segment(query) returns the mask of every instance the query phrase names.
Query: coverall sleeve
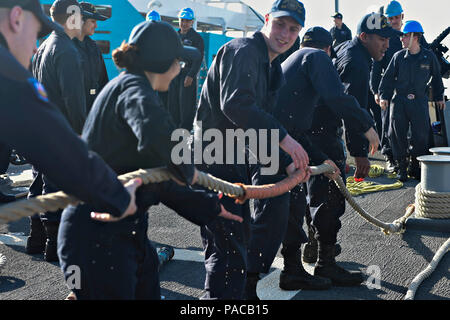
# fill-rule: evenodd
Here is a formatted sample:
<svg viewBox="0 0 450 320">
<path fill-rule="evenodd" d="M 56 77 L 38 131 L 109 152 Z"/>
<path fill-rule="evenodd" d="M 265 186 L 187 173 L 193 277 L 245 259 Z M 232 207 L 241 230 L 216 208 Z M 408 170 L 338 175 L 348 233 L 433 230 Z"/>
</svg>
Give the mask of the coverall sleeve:
<svg viewBox="0 0 450 320">
<path fill-rule="evenodd" d="M 370 75 L 370 88 L 372 92 L 374 95 L 379 93 L 378 90 L 382 75 L 382 61 L 374 61 Z"/>
<path fill-rule="evenodd" d="M 206 192 L 202 190 L 194 190 L 190 188 L 178 185 L 175 182 L 172 181 L 161 184 L 159 191 L 160 201 L 165 205 L 187 220 L 199 226 L 202 226 L 207 224 L 217 217 L 221 210 L 219 200 L 216 194 Z"/>
<path fill-rule="evenodd" d="M 79 56 L 71 50 L 65 50 L 55 57 L 55 64 L 57 72 L 57 79 L 61 92 L 61 96 L 64 100 L 63 113 L 67 115 L 68 119 L 67 119 L 75 132 L 81 134 L 87 116 L 85 87 L 83 74 Z"/>
<path fill-rule="evenodd" d="M 337 117 L 345 120 L 349 127 L 356 133 L 365 133 L 375 124 L 367 111 L 361 107 L 354 97 L 345 93 L 344 88 L 338 74 L 331 61 L 325 52 L 316 52 L 318 53 L 308 55 L 304 64 L 309 75 L 313 86 L 318 93 L 325 104 L 334 112 Z"/>
<path fill-rule="evenodd" d="M 14 105 L 14 108 L 10 107 L 1 109 L 2 121 L 7 121 L 9 125 L 0 125 L 0 138 L 12 146 L 41 172 L 47 175 L 50 180 L 59 188 L 85 202 L 91 204 L 98 212 L 107 212 L 115 216 L 119 216 L 127 209 L 130 199 L 129 194 L 118 180 L 116 175 L 97 154 L 88 150 L 86 144 L 75 134 L 62 114 L 52 105 L 45 103 L 38 98 L 32 86 L 28 83 L 22 84 L 18 83 L 16 87 L 20 96 L 16 95 L 3 98 L 11 101 L 5 105 Z M 21 128 L 20 134 L 10 128 Z"/>
<path fill-rule="evenodd" d="M 185 46 L 188 50 L 185 50 L 185 55 L 181 59 L 189 63 L 191 67 L 187 75 L 188 76 L 195 79 L 200 69 L 202 61 L 202 56 L 197 48 Z"/>
<path fill-rule="evenodd" d="M 168 111 L 153 96 L 152 98 L 147 95 L 141 95 L 125 90 L 119 98 L 118 106 L 120 114 L 131 129 L 138 140 L 138 152 L 151 157 L 157 155 L 168 168 L 174 174 L 182 181 L 188 184 L 192 181 L 194 174 L 194 166 L 190 164 L 185 164 L 175 165 L 171 160 L 171 152 L 173 148 L 179 142 L 171 141 L 171 136 L 176 127 Z"/>
<path fill-rule="evenodd" d="M 431 54 L 432 64 L 432 78 L 431 85 L 433 89 L 433 101 L 443 101 L 444 99 L 444 90 L 445 90 L 442 79 L 440 65 L 435 54 L 433 54 L 432 56 Z"/>
<path fill-rule="evenodd" d="M 367 84 L 367 79 L 366 77 L 367 73 L 356 65 L 355 61 L 352 61 L 347 64 L 341 74 L 341 79 L 347 94 L 354 96 L 362 108 L 367 110 L 367 105 L 365 105 L 368 99 Z M 346 135 L 347 147 L 352 157 L 367 157 L 368 153 L 368 141 L 362 133 L 356 133 L 351 130 L 346 130 Z M 345 128 L 352 128 L 355 124 L 344 119 Z"/>
<path fill-rule="evenodd" d="M 391 100 L 393 96 L 395 87 L 395 78 L 397 74 L 397 56 L 399 55 L 394 55 L 387 68 L 380 82 L 379 88 L 380 98 L 384 100 Z"/>
</svg>

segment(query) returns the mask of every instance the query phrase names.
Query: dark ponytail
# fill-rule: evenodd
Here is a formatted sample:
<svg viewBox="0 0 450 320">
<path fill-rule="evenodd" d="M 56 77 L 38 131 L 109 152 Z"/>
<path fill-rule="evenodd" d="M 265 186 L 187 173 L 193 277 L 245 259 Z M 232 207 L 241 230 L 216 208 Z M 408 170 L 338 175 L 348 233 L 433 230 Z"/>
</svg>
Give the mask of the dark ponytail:
<svg viewBox="0 0 450 320">
<path fill-rule="evenodd" d="M 138 49 L 137 46 L 128 44 L 124 41 L 125 42 L 122 42 L 121 46 L 116 49 L 112 52 L 112 57 L 114 62 L 117 67 L 121 69 L 124 68 L 128 70 L 133 69 L 134 69 L 137 63 L 137 59 L 138 57 L 137 53 Z"/>
</svg>

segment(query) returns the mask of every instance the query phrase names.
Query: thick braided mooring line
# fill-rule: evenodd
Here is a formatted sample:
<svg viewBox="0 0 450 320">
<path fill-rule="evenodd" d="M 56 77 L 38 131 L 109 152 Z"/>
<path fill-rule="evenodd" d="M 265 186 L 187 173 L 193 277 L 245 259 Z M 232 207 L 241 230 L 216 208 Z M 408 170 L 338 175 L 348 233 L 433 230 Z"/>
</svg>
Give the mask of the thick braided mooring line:
<svg viewBox="0 0 450 320">
<path fill-rule="evenodd" d="M 0 252 L 0 273 L 2 269 L 6 264 L 6 257 L 2 254 Z"/>
<path fill-rule="evenodd" d="M 389 224 L 383 222 L 373 217 L 369 214 L 358 204 L 356 202 L 346 187 L 341 177 L 340 176 L 334 181 L 337 186 L 348 202 L 355 210 L 359 214 L 365 219 L 371 223 L 381 228 L 384 233 L 387 234 L 401 233 L 404 232 L 405 223 L 409 216 L 411 216 L 414 211 L 414 206 L 407 206 L 406 214 L 402 217 Z"/>
<path fill-rule="evenodd" d="M 415 200 L 416 210 L 416 216 L 419 217 L 437 219 L 450 219 L 450 193 L 438 192 L 429 191 L 422 188 L 421 183 L 416 186 Z"/>
<path fill-rule="evenodd" d="M 302 174 L 300 171 L 293 175 L 274 185 L 262 186 L 242 186 L 219 179 L 209 174 L 197 170 L 197 179 L 196 183 L 211 190 L 220 191 L 229 196 L 235 198 L 240 202 L 245 201 L 251 197 L 269 198 L 277 196 L 287 192 L 302 181 Z M 18 220 L 24 217 L 30 216 L 37 212 L 55 211 L 59 209 L 63 209 L 69 205 L 78 205 L 81 201 L 60 191 L 55 193 L 44 195 L 29 199 L 13 202 L 0 207 L 0 223 L 6 223 Z M 119 176 L 118 179 L 123 182 L 129 181 L 134 178 L 141 178 L 144 184 L 153 183 L 158 183 L 169 180 L 173 177 L 166 168 L 155 168 L 146 170 L 142 169 Z M 333 170 L 329 165 L 325 164 L 317 167 L 311 167 L 313 174 L 319 174 Z"/>
<path fill-rule="evenodd" d="M 423 281 L 432 274 L 441 260 L 450 248 L 450 238 L 448 238 L 446 242 L 441 246 L 434 256 L 432 260 L 426 268 L 415 277 L 410 285 L 406 294 L 403 300 L 414 300 L 414 297 L 418 288 Z"/>
</svg>

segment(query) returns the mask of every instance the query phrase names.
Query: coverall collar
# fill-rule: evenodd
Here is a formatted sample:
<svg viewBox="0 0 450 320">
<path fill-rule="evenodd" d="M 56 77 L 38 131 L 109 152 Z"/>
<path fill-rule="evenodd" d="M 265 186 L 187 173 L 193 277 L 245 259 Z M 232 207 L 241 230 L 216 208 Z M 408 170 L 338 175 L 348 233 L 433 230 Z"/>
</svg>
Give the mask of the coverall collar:
<svg viewBox="0 0 450 320">
<path fill-rule="evenodd" d="M 0 33 L 0 46 L 1 46 L 8 50 L 9 51 L 8 43 L 7 42 L 5 38 L 1 32 Z"/>
<path fill-rule="evenodd" d="M 369 52 L 366 47 L 365 48 L 361 41 L 358 37 L 356 37 L 352 40 L 353 44 L 354 42 L 357 48 L 358 46 L 362 52 L 363 52 L 365 57 L 369 63 L 372 63 L 372 58 Z"/>
</svg>

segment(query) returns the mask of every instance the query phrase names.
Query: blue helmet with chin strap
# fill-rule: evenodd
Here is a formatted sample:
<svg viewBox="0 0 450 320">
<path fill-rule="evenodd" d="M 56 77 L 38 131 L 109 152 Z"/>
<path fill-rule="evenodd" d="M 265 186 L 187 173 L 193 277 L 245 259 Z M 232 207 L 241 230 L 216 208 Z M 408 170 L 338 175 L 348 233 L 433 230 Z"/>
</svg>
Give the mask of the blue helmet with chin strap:
<svg viewBox="0 0 450 320">
<path fill-rule="evenodd" d="M 191 8 L 187 7 L 181 10 L 178 15 L 178 18 L 183 19 L 190 20 L 194 20 L 195 18 L 194 12 Z"/>
<path fill-rule="evenodd" d="M 161 19 L 160 15 L 157 11 L 153 10 L 149 12 L 148 12 L 146 16 L 146 20 L 149 21 L 161 21 Z"/>
<path fill-rule="evenodd" d="M 387 6 L 385 13 L 387 17 L 393 17 L 401 14 L 403 11 L 402 7 L 400 3 L 396 1 L 391 1 Z"/>
<path fill-rule="evenodd" d="M 416 21 L 412 20 L 405 22 L 405 24 L 402 31 L 404 35 L 405 34 L 406 34 L 414 32 L 420 33 L 424 33 L 424 31 L 420 23 Z"/>
</svg>

